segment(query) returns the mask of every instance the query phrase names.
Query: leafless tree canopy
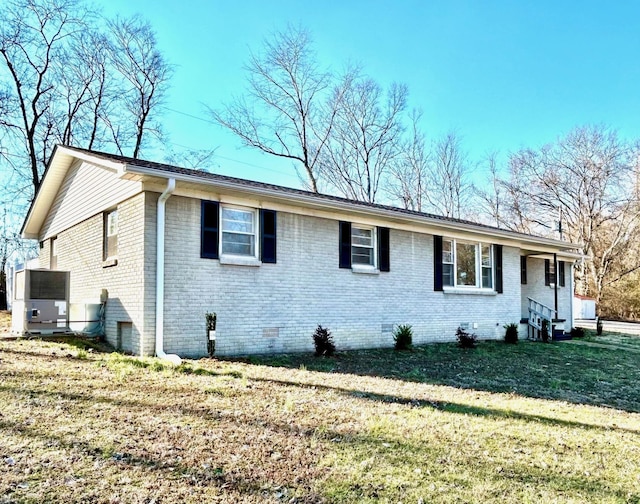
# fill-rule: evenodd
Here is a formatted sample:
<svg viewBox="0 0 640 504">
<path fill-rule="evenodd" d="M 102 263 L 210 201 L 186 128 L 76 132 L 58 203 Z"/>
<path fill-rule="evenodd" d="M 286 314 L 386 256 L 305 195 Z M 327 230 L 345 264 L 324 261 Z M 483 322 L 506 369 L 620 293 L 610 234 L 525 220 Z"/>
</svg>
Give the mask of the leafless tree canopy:
<svg viewBox="0 0 640 504">
<path fill-rule="evenodd" d="M 555 232 L 558 222 L 562 222 L 564 238 L 582 245 L 582 252 L 591 259 L 583 262 L 577 271 L 577 290 L 584 294 L 592 294 L 599 300 L 606 282 L 617 262 L 637 245 L 630 239 L 637 232 L 640 221 L 640 209 L 638 203 L 638 151 L 631 145 L 620 140 L 616 133 L 603 127 L 580 127 L 554 143 L 537 150 L 525 149 L 513 154 L 510 159 L 510 179 L 503 185 L 509 195 L 506 203 L 511 204 L 510 213 L 518 218 L 512 223 L 520 230 L 547 234 Z"/>
<path fill-rule="evenodd" d="M 423 113 L 414 109 L 410 115 L 409 137 L 401 145 L 395 161 L 391 164 L 387 187 L 387 191 L 392 201 L 396 201 L 404 208 L 416 211 L 426 211 L 426 193 L 428 189 L 429 152 L 426 147 L 425 135 L 421 130 L 419 124 Z"/>
<path fill-rule="evenodd" d="M 293 160 L 300 163 L 305 170 L 306 182 L 314 192 L 318 192 L 318 160 L 332 128 L 335 110 L 327 109 L 327 97 L 332 85 L 332 75 L 317 64 L 309 33 L 302 29 L 290 27 L 284 31 L 276 33 L 265 42 L 261 52 L 252 54 L 246 67 L 248 88 L 246 94 L 235 99 L 221 110 L 209 110 L 217 122 L 237 135 L 245 145 L 256 148 L 268 154 Z"/>
<path fill-rule="evenodd" d="M 47 159 L 56 143 L 71 144 L 81 147 L 111 149 L 137 157 L 145 138 L 154 131 L 153 118 L 167 85 L 171 69 L 157 49 L 152 28 L 140 19 L 108 21 L 80 0 L 8 0 L 0 9 L 0 108 L 3 112 L 0 122 L 0 139 L 14 157 L 10 166 L 19 174 L 19 179 L 29 179 L 31 189 L 30 199 L 37 191 Z"/>
<path fill-rule="evenodd" d="M 425 194 L 431 210 L 437 214 L 455 218 L 460 218 L 469 214 L 469 202 L 471 185 L 468 179 L 469 173 L 468 157 L 462 147 L 462 143 L 458 133 L 450 132 L 434 142 L 431 153 L 428 174 L 428 189 Z"/>
<path fill-rule="evenodd" d="M 334 126 L 322 158 L 322 178 L 337 192 L 349 198 L 362 201 L 375 202 L 381 185 L 385 179 L 393 162 L 400 153 L 403 128 L 401 120 L 406 104 L 408 91 L 405 85 L 393 84 L 386 93 L 379 84 L 370 78 L 355 76 L 344 90 L 338 91 L 334 94 L 335 100 L 332 109 L 337 111 Z"/>
<path fill-rule="evenodd" d="M 173 69 L 167 62 L 157 47 L 155 34 L 150 24 L 139 17 L 129 19 L 117 19 L 108 23 L 110 30 L 110 38 L 108 46 L 108 53 L 112 65 L 118 73 L 118 78 L 125 83 L 120 90 L 118 108 L 116 112 L 120 115 L 119 127 L 131 125 L 129 129 L 115 129 L 112 120 L 108 123 L 113 135 L 113 140 L 119 152 L 123 152 L 123 146 L 132 145 L 132 157 L 138 158 L 144 140 L 148 134 L 161 135 L 160 126 L 154 119 L 153 114 L 162 102 Z"/>
</svg>

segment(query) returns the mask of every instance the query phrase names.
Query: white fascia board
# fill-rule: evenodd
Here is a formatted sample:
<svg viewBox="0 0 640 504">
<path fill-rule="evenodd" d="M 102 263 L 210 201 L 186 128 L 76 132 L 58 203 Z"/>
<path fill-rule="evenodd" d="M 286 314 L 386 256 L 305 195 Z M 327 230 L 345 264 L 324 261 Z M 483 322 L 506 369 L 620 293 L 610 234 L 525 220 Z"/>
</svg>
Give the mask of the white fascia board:
<svg viewBox="0 0 640 504">
<path fill-rule="evenodd" d="M 125 173 L 127 165 L 124 163 L 112 161 L 99 156 L 92 155 L 85 152 L 77 151 L 71 148 L 62 147 L 58 147 L 57 151 L 74 157 L 81 160 L 113 170 L 120 174 Z"/>
<path fill-rule="evenodd" d="M 360 206 L 356 203 L 346 201 L 325 199 L 310 194 L 287 192 L 271 187 L 256 187 L 229 180 L 211 180 L 193 175 L 168 172 L 147 167 L 143 167 L 129 164 L 125 166 L 124 172 L 163 178 L 173 178 L 180 181 L 214 187 L 220 192 L 228 190 L 253 196 L 266 197 L 283 202 L 296 203 L 311 207 L 332 211 L 338 210 L 353 215 L 377 216 L 389 221 L 418 223 L 444 235 L 453 231 L 472 234 L 474 236 L 482 236 L 493 239 L 498 238 L 511 244 L 525 248 L 533 246 L 538 252 L 557 253 L 563 250 L 563 255 L 579 258 L 583 256 L 571 251 L 575 249 L 580 249 L 579 245 L 558 240 L 532 236 L 494 228 L 489 228 L 471 223 L 449 221 L 427 216 L 405 214 L 391 209 L 367 206 Z"/>
</svg>

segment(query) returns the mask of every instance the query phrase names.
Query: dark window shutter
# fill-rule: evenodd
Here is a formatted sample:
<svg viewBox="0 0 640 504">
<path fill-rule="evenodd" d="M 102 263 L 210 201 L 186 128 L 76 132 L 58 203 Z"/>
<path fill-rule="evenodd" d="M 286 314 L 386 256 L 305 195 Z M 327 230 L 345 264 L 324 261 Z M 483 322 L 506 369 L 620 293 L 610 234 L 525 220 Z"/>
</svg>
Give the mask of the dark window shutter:
<svg viewBox="0 0 640 504">
<path fill-rule="evenodd" d="M 443 247 L 443 240 L 442 236 L 434 235 L 434 291 L 443 291 L 443 265 L 442 261 Z"/>
<path fill-rule="evenodd" d="M 520 259 L 521 279 L 521 284 L 527 284 L 527 257 L 525 256 L 521 256 Z"/>
<path fill-rule="evenodd" d="M 379 270 L 382 272 L 386 272 L 390 271 L 390 232 L 389 228 L 383 227 L 378 227 L 377 231 L 378 239 L 378 250 Z"/>
<path fill-rule="evenodd" d="M 260 216 L 261 260 L 264 263 L 276 263 L 276 244 L 277 226 L 276 211 L 260 209 Z"/>
<path fill-rule="evenodd" d="M 552 282 L 551 281 L 550 265 L 550 261 L 549 259 L 545 259 L 545 284 L 546 286 L 550 286 Z"/>
<path fill-rule="evenodd" d="M 565 286 L 565 262 L 563 261 L 559 261 L 558 264 L 558 268 L 559 270 L 558 275 L 559 277 L 558 280 L 560 288 Z"/>
<path fill-rule="evenodd" d="M 351 268 L 351 222 L 339 221 L 339 268 Z"/>
<path fill-rule="evenodd" d="M 219 203 L 212 201 L 202 201 L 201 206 L 201 257 L 206 258 L 219 259 L 219 254 L 218 248 L 219 240 Z"/>
<path fill-rule="evenodd" d="M 494 244 L 494 257 L 495 279 L 495 288 L 497 293 L 503 293 L 503 245 Z"/>
</svg>

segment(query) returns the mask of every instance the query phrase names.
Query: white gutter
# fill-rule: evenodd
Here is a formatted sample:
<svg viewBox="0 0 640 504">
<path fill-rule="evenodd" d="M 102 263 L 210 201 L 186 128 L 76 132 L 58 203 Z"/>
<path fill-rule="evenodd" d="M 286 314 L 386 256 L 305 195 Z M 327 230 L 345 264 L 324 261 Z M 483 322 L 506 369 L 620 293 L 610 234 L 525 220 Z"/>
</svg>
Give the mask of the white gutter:
<svg viewBox="0 0 640 504">
<path fill-rule="evenodd" d="M 174 191 L 176 184 L 175 178 L 170 178 L 167 182 L 167 187 L 160 196 L 157 203 L 157 228 L 156 251 L 156 287 L 155 352 L 157 357 L 167 360 L 176 365 L 180 365 L 182 361 L 178 355 L 174 354 L 166 354 L 163 349 L 164 329 L 164 273 L 165 251 L 165 204 Z"/>
</svg>

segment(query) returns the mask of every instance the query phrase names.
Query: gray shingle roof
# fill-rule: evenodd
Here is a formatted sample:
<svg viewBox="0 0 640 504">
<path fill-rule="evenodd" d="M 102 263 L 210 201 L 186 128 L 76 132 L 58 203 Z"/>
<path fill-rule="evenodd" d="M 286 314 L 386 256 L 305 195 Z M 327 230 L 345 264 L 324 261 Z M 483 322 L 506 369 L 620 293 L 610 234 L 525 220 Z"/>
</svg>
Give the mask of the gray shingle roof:
<svg viewBox="0 0 640 504">
<path fill-rule="evenodd" d="M 406 209 L 388 205 L 358 201 L 331 195 L 318 193 L 272 184 L 211 173 L 200 170 L 189 169 L 167 164 L 151 161 L 68 146 L 63 147 L 110 161 L 157 170 L 163 172 L 184 175 L 210 181 L 230 182 L 258 189 L 266 189 L 279 192 L 306 196 L 323 200 L 349 204 L 355 207 L 361 207 L 391 211 L 400 214 L 433 219 L 447 222 L 477 226 L 482 228 L 499 230 L 497 227 L 476 222 Z M 532 236 L 527 234 L 509 231 L 515 235 Z"/>
</svg>

